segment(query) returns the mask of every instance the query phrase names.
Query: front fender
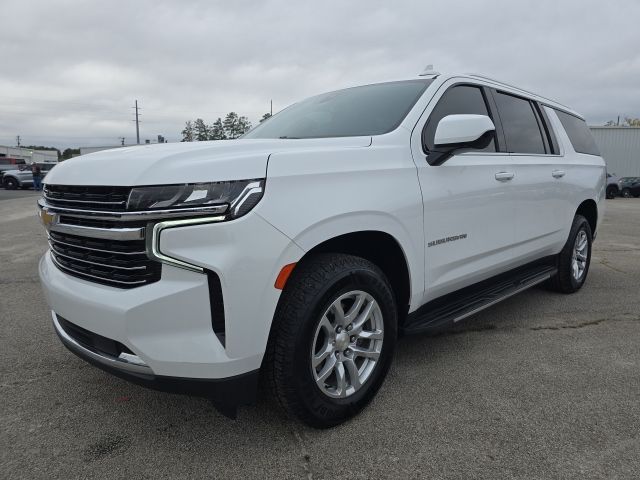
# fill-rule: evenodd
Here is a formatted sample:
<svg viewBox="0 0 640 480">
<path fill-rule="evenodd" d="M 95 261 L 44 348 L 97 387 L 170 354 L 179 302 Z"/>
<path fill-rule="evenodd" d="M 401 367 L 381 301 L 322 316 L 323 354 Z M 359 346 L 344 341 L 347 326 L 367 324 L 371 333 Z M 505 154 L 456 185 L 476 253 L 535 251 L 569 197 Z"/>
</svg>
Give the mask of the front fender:
<svg viewBox="0 0 640 480">
<path fill-rule="evenodd" d="M 384 233 L 395 239 L 404 255 L 409 274 L 411 311 L 424 295 L 423 246 L 416 243 L 416 236 L 411 234 L 408 228 L 390 214 L 382 212 L 365 211 L 346 213 L 329 217 L 310 225 L 291 237 L 294 243 L 306 252 L 331 239 L 348 234 L 367 231 Z"/>
</svg>

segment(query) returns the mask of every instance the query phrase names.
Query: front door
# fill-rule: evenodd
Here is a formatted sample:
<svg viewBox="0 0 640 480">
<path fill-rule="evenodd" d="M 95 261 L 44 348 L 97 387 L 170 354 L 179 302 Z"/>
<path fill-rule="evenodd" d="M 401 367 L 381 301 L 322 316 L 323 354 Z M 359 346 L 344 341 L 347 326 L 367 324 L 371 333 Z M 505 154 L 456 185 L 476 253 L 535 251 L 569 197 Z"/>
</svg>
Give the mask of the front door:
<svg viewBox="0 0 640 480">
<path fill-rule="evenodd" d="M 455 114 L 479 114 L 492 116 L 486 91 L 481 86 L 452 83 L 441 88 L 429 105 L 412 136 L 412 152 L 417 165 L 424 204 L 426 301 L 490 277 L 509 268 L 513 261 L 513 248 L 515 237 L 515 208 L 514 167 L 508 154 L 496 152 L 499 135 L 483 151 L 467 151 L 455 155 L 439 166 L 430 166 L 426 160 L 429 150 L 433 148 L 433 139 L 438 121 L 445 116 Z"/>
</svg>

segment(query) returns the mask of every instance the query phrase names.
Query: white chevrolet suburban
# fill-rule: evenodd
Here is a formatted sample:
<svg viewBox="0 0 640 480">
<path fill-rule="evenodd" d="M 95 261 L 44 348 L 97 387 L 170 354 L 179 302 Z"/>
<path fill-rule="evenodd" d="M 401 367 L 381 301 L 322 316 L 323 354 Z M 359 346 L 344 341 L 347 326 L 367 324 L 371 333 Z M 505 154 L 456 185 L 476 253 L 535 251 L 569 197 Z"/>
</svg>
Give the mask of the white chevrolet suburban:
<svg viewBox="0 0 640 480">
<path fill-rule="evenodd" d="M 254 400 L 260 378 L 286 410 L 316 428 L 333 426 L 357 414 L 374 397 L 388 372 L 398 335 L 439 330 L 541 282 L 558 292 L 573 293 L 583 287 L 589 268 L 592 241 L 603 216 L 606 181 L 605 167 L 584 120 L 567 106 L 480 75 L 445 75 L 430 71 L 416 78 L 350 88 L 319 95 L 290 106 L 237 140 L 139 146 L 95 153 L 66 161 L 50 171 L 38 209 L 51 245 L 38 267 L 56 332 L 66 347 L 89 362 L 116 375 L 150 387 L 208 396 L 225 415 L 234 416 L 237 406 Z"/>
</svg>

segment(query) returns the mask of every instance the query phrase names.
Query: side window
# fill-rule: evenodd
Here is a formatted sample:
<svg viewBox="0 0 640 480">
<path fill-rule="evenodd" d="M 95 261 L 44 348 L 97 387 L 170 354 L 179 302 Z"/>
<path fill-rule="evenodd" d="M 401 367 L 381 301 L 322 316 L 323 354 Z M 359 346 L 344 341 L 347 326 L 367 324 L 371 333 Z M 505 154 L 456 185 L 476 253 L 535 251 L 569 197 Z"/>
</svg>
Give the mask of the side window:
<svg viewBox="0 0 640 480">
<path fill-rule="evenodd" d="M 576 152 L 599 156 L 600 154 L 599 150 L 591 133 L 585 121 L 579 118 L 559 110 L 555 110 L 555 111 L 563 126 L 571 142 L 573 147 Z"/>
<path fill-rule="evenodd" d="M 466 85 L 459 85 L 450 88 L 443 94 L 431 114 L 423 131 L 423 144 L 426 151 L 431 151 L 434 147 L 434 138 L 436 129 L 438 124 L 441 119 L 448 115 L 461 114 L 477 114 L 490 116 L 482 90 L 478 87 Z M 495 138 L 483 151 L 496 151 L 495 144 Z"/>
<path fill-rule="evenodd" d="M 525 99 L 501 92 L 496 92 L 495 98 L 504 131 L 507 150 L 513 153 L 545 154 L 545 145 L 533 107 L 530 101 Z"/>
<path fill-rule="evenodd" d="M 537 111 L 542 124 L 542 127 L 546 135 L 547 145 L 550 148 L 548 153 L 555 154 L 559 154 L 560 151 L 557 139 L 551 123 L 545 110 L 545 107 L 538 103 L 539 102 L 534 102 Z"/>
</svg>

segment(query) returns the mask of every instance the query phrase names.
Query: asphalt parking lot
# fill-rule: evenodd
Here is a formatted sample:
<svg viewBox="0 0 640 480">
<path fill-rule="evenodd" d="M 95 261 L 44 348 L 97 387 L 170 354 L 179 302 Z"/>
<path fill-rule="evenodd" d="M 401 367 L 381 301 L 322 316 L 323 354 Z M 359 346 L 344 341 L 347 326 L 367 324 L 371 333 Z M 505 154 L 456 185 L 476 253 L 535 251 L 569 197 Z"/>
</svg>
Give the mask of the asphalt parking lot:
<svg viewBox="0 0 640 480">
<path fill-rule="evenodd" d="M 235 422 L 219 415 L 206 400 L 145 390 L 95 369 L 66 351 L 53 332 L 38 281 L 36 264 L 46 248 L 45 236 L 34 215 L 34 192 L 0 192 L 0 473 L 1 478 L 340 478 L 352 480 L 362 478 L 639 478 L 640 469 L 640 199 L 617 199 L 606 202 L 607 214 L 596 243 L 587 284 L 577 295 L 565 296 L 534 288 L 471 318 L 455 332 L 434 337 L 419 336 L 402 339 L 390 375 L 375 401 L 356 419 L 329 431 L 312 430 L 285 418 L 267 402 L 241 409 Z"/>
<path fill-rule="evenodd" d="M 8 190 L 0 187 L 0 201 L 6 200 L 10 200 L 18 198 L 33 197 L 37 199 L 41 192 L 37 192 L 32 189 L 21 190 Z"/>
</svg>

